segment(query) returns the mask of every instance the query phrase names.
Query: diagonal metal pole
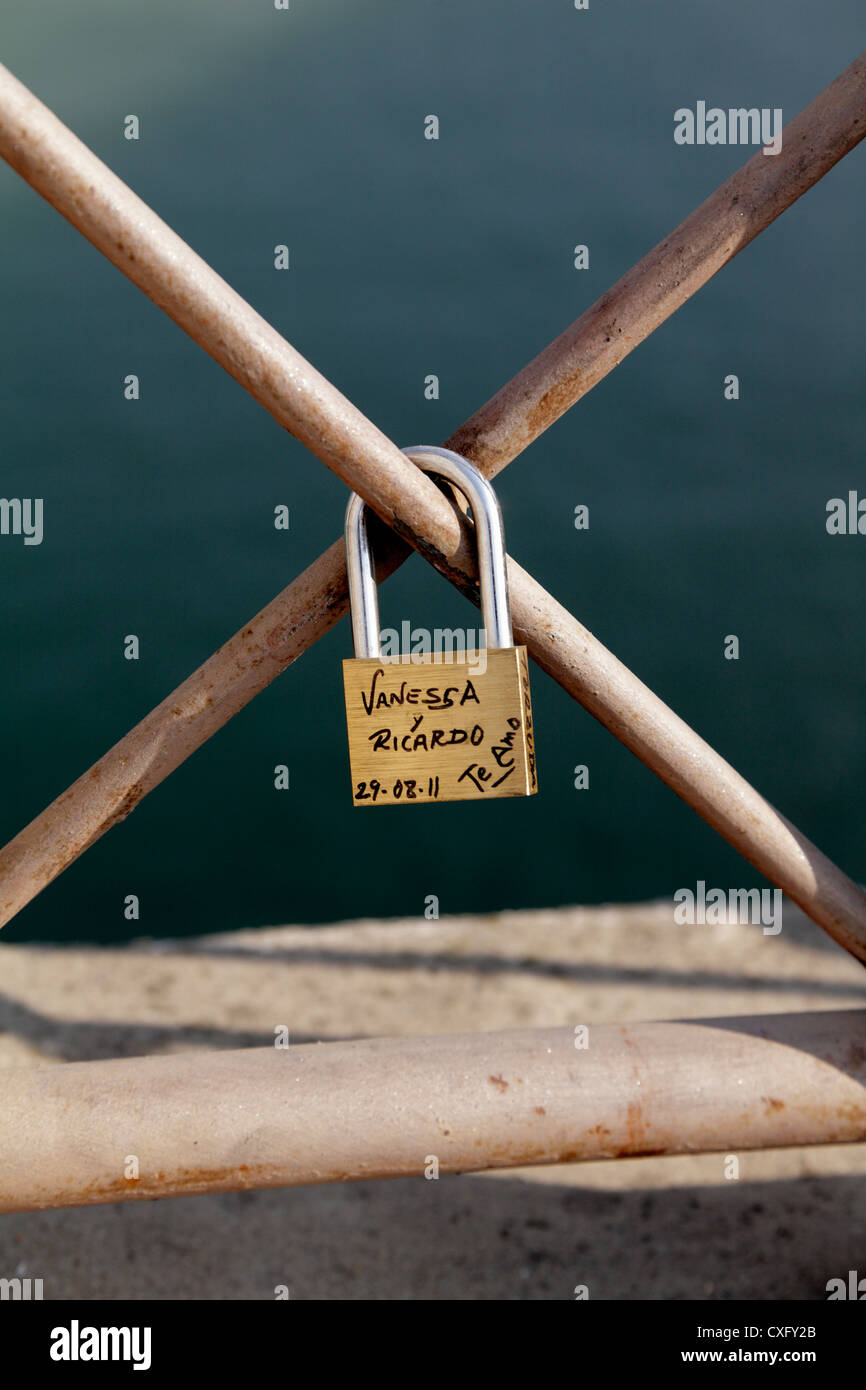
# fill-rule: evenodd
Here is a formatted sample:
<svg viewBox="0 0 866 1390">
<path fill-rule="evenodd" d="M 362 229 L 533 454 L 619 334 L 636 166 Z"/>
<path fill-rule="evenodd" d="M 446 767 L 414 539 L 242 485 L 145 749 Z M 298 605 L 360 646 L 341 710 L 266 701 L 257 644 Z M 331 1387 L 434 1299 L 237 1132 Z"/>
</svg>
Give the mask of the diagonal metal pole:
<svg viewBox="0 0 866 1390">
<path fill-rule="evenodd" d="M 864 52 L 784 128 L 780 155 L 766 157 L 760 150 L 450 437 L 446 446 L 470 457 L 490 477 L 496 474 L 616 366 L 657 327 L 857 145 L 866 134 L 866 56 Z"/>
<path fill-rule="evenodd" d="M 199 259 L 16 80 L 0 69 L 0 153 L 299 437 L 463 591 L 473 591 L 473 559 L 463 525 L 426 478 Z M 448 442 L 494 472 L 507 461 L 509 430 L 520 424 L 525 443 L 565 409 L 860 139 L 864 128 L 864 62 L 860 59 L 785 129 L 782 155 L 773 160 L 759 154 Z M 542 665 L 758 867 L 785 890 L 845 948 L 866 959 L 866 897 L 513 562 L 510 571 L 516 630 Z M 10 917 L 304 649 L 346 610 L 345 572 L 338 543 L 0 853 L 0 924 Z M 558 353 L 562 369 L 557 392 L 547 383 Z M 692 237 L 697 250 L 687 275 L 683 252 Z M 393 547 L 382 569 L 393 568 L 403 556 Z M 594 377 L 584 363 L 596 353 L 601 363 Z M 649 279 L 657 288 L 642 302 Z"/>
</svg>

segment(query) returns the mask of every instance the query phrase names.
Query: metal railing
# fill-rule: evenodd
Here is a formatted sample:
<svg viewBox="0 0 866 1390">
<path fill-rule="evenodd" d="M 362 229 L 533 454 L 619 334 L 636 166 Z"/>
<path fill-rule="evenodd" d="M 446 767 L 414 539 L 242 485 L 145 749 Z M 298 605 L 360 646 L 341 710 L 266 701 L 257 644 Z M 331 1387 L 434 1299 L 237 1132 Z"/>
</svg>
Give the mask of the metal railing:
<svg viewBox="0 0 866 1390">
<path fill-rule="evenodd" d="M 0 155 L 322 461 L 363 497 L 395 533 L 376 559 L 381 580 L 416 549 L 464 593 L 478 601 L 470 526 L 420 470 L 211 269 L 8 71 L 0 67 Z M 785 128 L 781 152 L 770 160 L 760 151 L 444 443 L 492 477 L 612 369 L 678 307 L 866 135 L 866 54 L 857 60 Z M 516 640 L 571 694 L 845 949 L 866 962 L 866 895 L 511 558 L 507 570 Z M 341 617 L 349 605 L 341 538 L 0 851 L 0 925 L 6 922 Z M 856 1135 L 866 1139 L 866 1107 Z"/>
</svg>

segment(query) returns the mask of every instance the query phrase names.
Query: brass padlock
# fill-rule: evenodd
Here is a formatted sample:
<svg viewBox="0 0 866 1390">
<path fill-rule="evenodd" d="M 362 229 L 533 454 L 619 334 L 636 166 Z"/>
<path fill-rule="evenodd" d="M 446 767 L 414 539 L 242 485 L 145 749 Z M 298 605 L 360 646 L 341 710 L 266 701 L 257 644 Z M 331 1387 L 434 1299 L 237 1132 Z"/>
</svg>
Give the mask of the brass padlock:
<svg viewBox="0 0 866 1390">
<path fill-rule="evenodd" d="M 464 494 L 472 508 L 478 551 L 481 604 L 486 643 L 453 659 L 454 652 L 413 652 L 384 660 L 381 651 L 377 589 L 367 533 L 365 503 L 354 493 L 347 508 L 345 536 L 355 658 L 343 661 L 353 805 L 366 806 L 532 795 L 537 789 L 527 652 L 524 646 L 514 647 L 507 591 L 506 556 L 501 512 L 493 487 L 476 468 L 460 456 L 434 446 L 417 446 L 403 451 L 423 470 L 442 477 Z"/>
</svg>

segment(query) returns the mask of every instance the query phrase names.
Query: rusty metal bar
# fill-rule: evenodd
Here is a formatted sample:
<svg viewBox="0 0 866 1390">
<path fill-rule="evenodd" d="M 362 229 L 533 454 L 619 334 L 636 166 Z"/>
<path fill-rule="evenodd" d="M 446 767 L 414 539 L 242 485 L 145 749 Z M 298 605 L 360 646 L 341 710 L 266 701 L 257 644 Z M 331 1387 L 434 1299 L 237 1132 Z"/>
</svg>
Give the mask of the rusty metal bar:
<svg viewBox="0 0 866 1390">
<path fill-rule="evenodd" d="M 526 643 L 538 663 L 760 870 L 780 887 L 849 952 L 866 961 L 866 895 L 520 567 L 509 558 L 509 584 L 516 640 Z M 0 925 L 9 919 L 97 838 L 124 817 L 153 788 L 310 644 L 337 620 L 337 594 L 324 604 L 312 601 L 324 562 L 321 558 L 305 572 L 0 851 Z"/>
<path fill-rule="evenodd" d="M 473 593 L 473 558 L 464 527 L 436 489 L 388 441 L 265 324 L 9 74 L 0 73 L 0 152 L 195 337 L 285 424 L 299 435 L 391 524 L 465 592 Z M 866 959 L 866 897 L 557 603 L 512 562 L 509 570 L 516 631 L 541 665 L 847 949 Z M 337 543 L 0 853 L 0 923 L 4 922 L 251 698 L 337 620 L 346 607 L 345 571 Z M 735 178 L 764 190 L 777 214 L 860 138 L 854 109 L 864 115 L 863 60 L 859 60 L 785 130 L 783 154 L 771 161 L 758 153 Z M 676 233 L 620 283 L 619 308 L 668 263 L 673 270 L 683 250 Z M 502 419 L 520 422 L 520 377 L 492 413 L 489 471 L 502 464 Z M 537 398 L 551 364 L 527 368 L 529 428 L 550 423 L 554 402 Z M 579 391 L 578 335 L 563 335 L 564 410 Z M 752 167 L 759 158 L 776 165 L 791 145 L 802 153 L 788 156 L 783 176 L 768 190 Z M 472 444 L 472 422 L 451 439 L 472 457 L 483 450 L 484 430 L 479 426 Z M 745 234 L 711 253 L 709 275 L 751 238 Z M 401 561 L 401 549 L 393 546 L 382 564 L 383 573 Z M 598 333 L 593 309 L 584 327 L 588 343 Z M 645 329 L 651 332 L 661 311 L 657 296 Z M 638 340 L 634 325 L 616 360 Z M 667 313 L 677 306 L 676 286 L 669 292 Z M 801 149 L 808 136 L 812 143 L 808 161 Z"/>
<path fill-rule="evenodd" d="M 590 1027 L 585 1038 L 567 1027 L 434 1037 L 404 1037 L 0 1070 L 0 1211 L 16 1211 L 212 1192 L 406 1176 L 448 1173 L 654 1154 L 714 1152 L 866 1141 L 866 1010 Z"/>
<path fill-rule="evenodd" d="M 861 55 L 784 128 L 780 155 L 767 157 L 760 150 L 450 437 L 446 446 L 469 457 L 491 478 L 625 358 L 644 339 L 866 136 L 866 54 Z"/>
<path fill-rule="evenodd" d="M 428 510 L 439 504 L 440 522 L 448 548 L 460 545 L 460 533 L 435 484 L 425 477 L 415 499 L 403 496 L 406 459 L 401 452 L 70 131 L 66 126 L 6 69 L 0 65 L 0 155 L 100 251 L 241 384 L 284 427 L 357 491 L 364 491 L 371 471 L 377 476 L 375 510 L 396 532 L 422 538 L 430 529 Z"/>
</svg>

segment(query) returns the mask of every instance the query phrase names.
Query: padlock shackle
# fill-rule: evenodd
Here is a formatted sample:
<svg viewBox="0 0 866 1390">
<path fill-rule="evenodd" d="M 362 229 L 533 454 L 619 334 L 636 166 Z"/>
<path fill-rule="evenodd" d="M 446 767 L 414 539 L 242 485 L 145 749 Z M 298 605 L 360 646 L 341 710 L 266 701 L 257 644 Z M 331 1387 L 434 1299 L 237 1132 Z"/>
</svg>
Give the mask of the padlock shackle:
<svg viewBox="0 0 866 1390">
<path fill-rule="evenodd" d="M 481 607 L 487 647 L 493 649 L 513 647 L 513 639 L 507 586 L 506 555 L 502 517 L 496 493 L 487 479 L 462 456 L 437 446 L 414 446 L 402 450 L 424 471 L 442 477 L 462 492 L 472 508 L 477 545 Z M 374 567 L 366 523 L 366 504 L 358 494 L 352 494 L 346 511 L 345 540 L 355 658 L 381 659 L 378 598 Z"/>
</svg>

